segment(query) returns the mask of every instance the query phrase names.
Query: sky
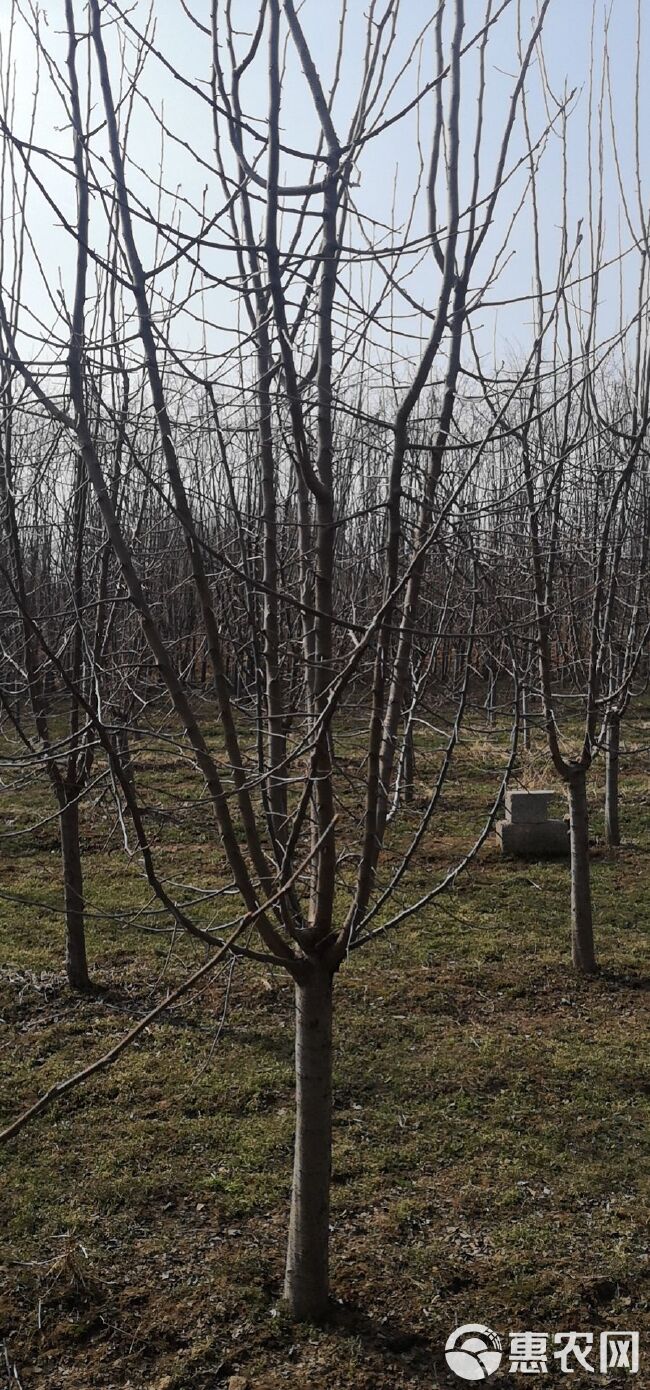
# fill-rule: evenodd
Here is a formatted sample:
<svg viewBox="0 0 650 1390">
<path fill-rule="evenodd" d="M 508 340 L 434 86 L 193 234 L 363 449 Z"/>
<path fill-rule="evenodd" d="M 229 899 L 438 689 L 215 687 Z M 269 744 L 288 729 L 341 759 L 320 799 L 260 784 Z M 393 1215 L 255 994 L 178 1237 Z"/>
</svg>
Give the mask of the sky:
<svg viewBox="0 0 650 1390">
<path fill-rule="evenodd" d="M 589 275 L 589 183 L 595 179 L 595 127 L 589 130 L 592 29 L 595 57 L 596 109 L 606 21 L 616 148 L 628 206 L 636 227 L 634 75 L 637 49 L 637 0 L 552 0 L 544 29 L 544 59 L 549 89 L 559 98 L 569 91 L 567 204 L 569 242 L 573 246 L 582 220 L 583 237 L 574 268 Z M 223 207 L 224 197 L 215 172 L 210 104 L 176 78 L 152 52 L 138 80 L 129 129 L 129 183 L 144 207 L 156 208 L 158 168 L 163 170 L 162 216 L 193 236 L 201 225 L 201 207 L 211 216 Z M 426 234 L 426 203 L 422 187 L 409 220 L 412 199 L 430 142 L 432 102 L 432 97 L 363 148 L 358 160 L 352 193 L 361 221 L 347 232 L 359 251 L 370 241 L 379 247 Z M 70 132 L 55 70 L 37 58 L 29 24 L 18 14 L 12 38 L 16 88 L 13 130 L 22 138 L 27 137 L 37 73 L 39 87 L 35 142 L 61 155 L 60 167 L 37 155 L 33 167 L 64 217 L 74 220 L 74 185 L 65 171 L 71 148 Z M 66 336 L 60 298 L 70 302 L 74 270 L 73 241 L 39 189 L 31 184 L 28 223 L 33 246 L 27 249 L 23 297 L 35 335 L 49 335 L 49 347 Z M 481 353 L 498 361 L 527 353 L 533 329 L 532 237 L 529 210 L 525 206 L 512 229 L 500 278 L 485 296 L 489 305 L 474 318 Z M 171 333 L 178 351 L 198 351 L 202 315 L 215 361 L 230 351 L 241 328 L 241 307 L 228 282 L 234 268 L 232 252 L 217 245 L 203 249 L 204 293 L 175 318 Z M 513 0 L 489 34 L 481 195 L 489 192 L 517 67 L 517 2 Z M 198 91 L 209 92 L 210 39 L 189 20 L 187 10 L 209 26 L 209 0 L 154 0 L 155 46 Z M 559 120 L 544 144 L 537 182 L 544 284 L 550 295 L 555 285 L 561 239 L 563 171 Z M 348 0 L 341 69 L 332 116 L 340 139 L 345 138 L 360 84 L 368 0 Z M 315 148 L 318 122 L 292 46 L 287 45 L 281 124 L 284 142 L 307 153 Z M 374 341 L 380 355 L 391 340 L 405 358 L 417 353 L 429 320 L 399 296 L 390 296 L 378 316 Z M 604 263 L 632 242 L 621 197 L 607 112 L 604 133 Z M 512 141 L 507 169 L 513 172 L 500 197 L 485 253 L 476 268 L 476 284 L 486 275 L 525 189 L 525 169 L 516 167 L 525 152 L 520 128 Z M 306 0 L 299 14 L 326 87 L 333 73 L 339 36 L 337 4 Z M 390 88 L 435 6 L 426 0 L 402 0 L 394 49 L 386 68 L 384 87 Z M 464 57 L 460 124 L 462 193 L 471 187 L 478 67 L 475 50 Z M 435 308 L 440 276 L 430 254 L 420 248 L 393 268 L 405 278 L 410 297 L 429 311 Z M 387 116 L 399 110 L 434 73 L 432 26 L 385 106 Z M 135 55 L 129 35 L 121 52 L 113 0 L 103 10 L 113 92 L 128 90 Z M 263 44 L 241 87 L 245 113 L 252 126 L 263 132 L 267 89 L 266 52 Z M 64 0 L 45 0 L 39 22 L 45 53 L 63 69 L 66 48 Z M 615 267 L 602 273 L 599 288 L 601 334 L 616 332 L 622 277 Z M 111 186 L 98 86 L 94 75 L 91 90 L 92 143 L 98 180 L 109 194 Z M 528 110 L 533 141 L 541 136 L 549 116 L 536 62 L 530 72 Z M 384 280 L 366 258 L 349 281 L 357 297 L 374 304 Z M 170 250 L 139 222 L 139 246 L 145 266 L 153 271 Z M 232 0 L 241 51 L 256 22 L 258 7 L 252 0 Z M 639 260 L 632 252 L 623 262 L 622 293 L 626 315 L 633 311 Z M 485 23 L 487 0 L 466 0 L 466 40 Z M 12 211 L 5 192 L 2 237 L 5 241 L 5 280 L 11 266 Z M 280 177 L 285 183 L 304 178 L 305 162 L 284 157 Z M 12 0 L 0 0 L 0 34 L 6 63 Z M 519 24 L 525 43 L 536 13 L 535 0 L 521 0 Z M 148 6 L 139 0 L 121 7 L 137 30 L 144 27 Z M 99 249 L 105 242 L 105 225 L 97 198 L 92 222 Z M 576 288 L 571 297 L 577 321 L 584 317 L 588 290 Z M 650 129 L 648 98 L 642 82 L 640 128 Z M 647 207 L 650 176 L 647 153 L 642 152 L 643 199 Z M 161 113 L 172 135 L 164 144 L 151 108 Z M 152 276 L 164 301 L 172 291 L 169 278 Z M 78 62 L 84 89 L 87 47 L 80 45 Z M 85 24 L 83 0 L 74 0 L 79 29 Z M 176 284 L 175 295 L 198 287 L 187 280 Z M 285 237 L 294 214 L 285 214 Z M 25 0 L 18 7 L 29 16 Z"/>
</svg>

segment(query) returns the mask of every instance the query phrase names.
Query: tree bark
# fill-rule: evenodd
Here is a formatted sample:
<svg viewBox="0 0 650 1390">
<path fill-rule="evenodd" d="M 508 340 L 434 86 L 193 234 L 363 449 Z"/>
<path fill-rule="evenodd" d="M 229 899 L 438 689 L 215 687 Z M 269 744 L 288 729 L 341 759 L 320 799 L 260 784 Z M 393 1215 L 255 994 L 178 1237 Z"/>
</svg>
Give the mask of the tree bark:
<svg viewBox="0 0 650 1390">
<path fill-rule="evenodd" d="M 585 771 L 581 769 L 573 774 L 568 785 L 570 813 L 571 885 L 572 958 L 575 969 L 581 974 L 594 974 L 597 968 L 594 949 L 589 850 L 589 829 Z"/>
<path fill-rule="evenodd" d="M 329 1211 L 332 1128 L 332 974 L 319 966 L 310 966 L 306 979 L 296 984 L 295 998 L 296 1018 L 295 1051 L 296 1097 L 296 1123 L 293 1180 L 284 1294 L 290 1312 L 296 1319 L 315 1321 L 323 1317 L 327 1310 L 329 1293 Z"/>
<path fill-rule="evenodd" d="M 65 801 L 60 811 L 60 833 L 64 880 L 65 932 L 65 966 L 69 985 L 73 990 L 87 992 L 91 987 L 87 962 L 85 936 L 82 863 L 80 846 L 78 800 Z"/>
<path fill-rule="evenodd" d="M 620 714 L 616 711 L 612 715 L 609 725 L 607 738 L 605 768 L 605 833 L 606 843 L 612 847 L 620 845 L 619 800 L 620 725 Z"/>
</svg>

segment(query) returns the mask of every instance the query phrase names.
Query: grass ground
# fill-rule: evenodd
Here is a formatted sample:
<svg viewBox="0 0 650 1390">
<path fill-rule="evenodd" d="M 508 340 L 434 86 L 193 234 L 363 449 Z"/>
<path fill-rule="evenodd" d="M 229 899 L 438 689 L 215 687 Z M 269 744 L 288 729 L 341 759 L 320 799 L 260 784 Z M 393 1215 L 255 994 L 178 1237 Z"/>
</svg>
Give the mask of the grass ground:
<svg viewBox="0 0 650 1390">
<path fill-rule="evenodd" d="M 474 1320 L 507 1332 L 647 1328 L 650 1293 L 643 1211 L 647 1198 L 648 984 L 650 780 L 647 754 L 626 766 L 623 782 L 623 848 L 607 853 L 601 843 L 599 775 L 593 781 L 593 886 L 601 975 L 588 983 L 572 976 L 568 947 L 568 870 L 565 863 L 503 863 L 492 839 L 454 891 L 398 931 L 356 954 L 337 979 L 332 1253 L 333 1317 L 325 1328 L 290 1326 L 279 1306 L 292 1147 L 292 990 L 288 981 L 257 965 L 238 966 L 230 980 L 228 1014 L 222 1019 L 227 973 L 158 1021 L 114 1067 L 33 1122 L 3 1152 L 3 1324 L 7 1385 L 72 1390 L 245 1390 L 395 1390 L 460 1385 L 445 1366 L 442 1347 L 452 1328 Z M 101 993 L 91 999 L 71 999 L 61 974 L 61 922 L 41 905 L 61 902 L 55 823 L 5 843 L 0 861 L 0 888 L 35 905 L 1 899 L 3 1116 L 11 1117 L 52 1083 L 104 1051 L 198 958 L 186 943 L 105 922 L 93 912 L 126 911 L 143 900 L 141 884 L 112 836 L 106 811 L 85 811 L 85 868 L 89 904 L 89 955 Z M 491 739 L 468 737 L 411 890 L 427 888 L 476 833 L 476 801 L 493 787 Z M 167 853 L 178 856 L 178 876 L 199 883 L 212 850 L 204 817 L 193 815 L 165 829 Z M 19 828 L 48 813 L 47 791 L 37 788 L 4 801 L 4 824 Z M 172 804 L 185 773 L 172 756 L 154 774 Z M 629 1377 L 577 1374 L 572 1383 L 627 1384 Z M 636 1386 L 650 1386 L 650 1340 L 642 1360 Z M 549 778 L 541 755 L 526 771 L 539 784 Z M 648 744 L 646 719 L 627 738 Z M 495 1384 L 526 1384 L 502 1371 Z"/>
</svg>

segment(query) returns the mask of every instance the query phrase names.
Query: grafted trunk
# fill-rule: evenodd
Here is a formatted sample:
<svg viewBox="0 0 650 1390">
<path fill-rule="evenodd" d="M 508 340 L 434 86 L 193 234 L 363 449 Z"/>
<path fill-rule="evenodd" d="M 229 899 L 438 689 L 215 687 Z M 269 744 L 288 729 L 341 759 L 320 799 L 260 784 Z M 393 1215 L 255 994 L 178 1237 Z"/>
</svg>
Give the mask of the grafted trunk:
<svg viewBox="0 0 650 1390">
<path fill-rule="evenodd" d="M 606 843 L 610 846 L 620 846 L 619 799 L 620 724 L 620 715 L 616 713 L 611 716 L 607 737 L 605 769 L 605 833 Z"/>
<path fill-rule="evenodd" d="M 573 774 L 568 785 L 570 813 L 571 881 L 572 958 L 575 969 L 582 974 L 593 974 L 597 969 L 594 949 L 589 850 L 589 830 L 586 785 L 586 773 L 582 769 Z"/>
<path fill-rule="evenodd" d="M 295 1048 L 296 1099 L 296 1123 L 293 1180 L 284 1294 L 291 1314 L 298 1319 L 315 1320 L 321 1319 L 327 1310 L 329 1291 L 329 1214 L 332 1120 L 332 974 L 314 965 L 305 980 L 295 986 L 296 1023 Z"/>
<path fill-rule="evenodd" d="M 68 982 L 72 989 L 84 992 L 91 988 L 87 962 L 84 923 L 83 877 L 79 833 L 79 821 L 78 800 L 65 801 L 60 811 L 60 833 L 64 880 L 65 934 L 65 963 Z"/>
</svg>

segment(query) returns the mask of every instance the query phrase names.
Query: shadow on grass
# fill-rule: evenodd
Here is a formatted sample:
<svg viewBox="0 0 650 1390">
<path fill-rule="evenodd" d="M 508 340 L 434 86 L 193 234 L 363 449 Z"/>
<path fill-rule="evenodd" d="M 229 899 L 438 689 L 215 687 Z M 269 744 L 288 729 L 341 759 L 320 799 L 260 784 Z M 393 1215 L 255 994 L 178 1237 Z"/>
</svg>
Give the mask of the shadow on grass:
<svg viewBox="0 0 650 1390">
<path fill-rule="evenodd" d="M 599 977 L 601 981 L 617 989 L 627 989 L 640 992 L 650 992 L 650 974 L 630 974 L 602 967 L 599 971 Z"/>
</svg>

